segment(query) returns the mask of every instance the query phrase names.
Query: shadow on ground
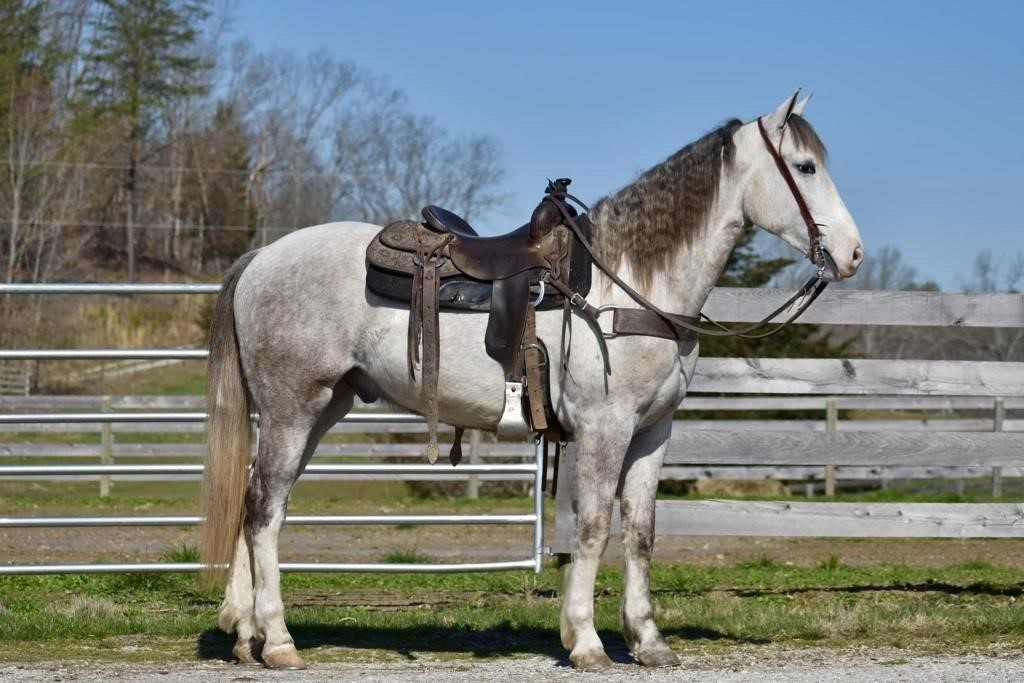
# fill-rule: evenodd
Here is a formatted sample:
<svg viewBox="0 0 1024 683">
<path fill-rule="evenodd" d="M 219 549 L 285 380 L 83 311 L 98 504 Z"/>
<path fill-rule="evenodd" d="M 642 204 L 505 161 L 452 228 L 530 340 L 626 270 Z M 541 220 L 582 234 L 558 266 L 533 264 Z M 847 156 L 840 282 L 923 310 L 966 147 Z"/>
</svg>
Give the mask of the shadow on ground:
<svg viewBox="0 0 1024 683">
<path fill-rule="evenodd" d="M 299 651 L 327 646 L 390 652 L 412 661 L 417 659 L 420 653 L 442 654 L 459 654 L 483 658 L 526 654 L 551 657 L 559 666 L 570 666 L 566 651 L 561 647 L 558 630 L 515 626 L 507 623 L 490 629 L 469 631 L 456 628 L 434 628 L 410 627 L 386 629 L 352 625 L 298 624 L 288 627 Z M 234 637 L 213 628 L 201 634 L 197 642 L 197 654 L 201 659 L 231 660 Z M 687 640 L 709 640 L 753 644 L 767 644 L 770 640 L 739 638 L 714 630 L 694 627 L 663 630 L 665 636 Z M 633 662 L 620 633 L 612 630 L 601 630 L 599 635 L 610 658 L 617 663 Z"/>
<path fill-rule="evenodd" d="M 1021 597 L 1024 593 L 1024 584 L 1011 586 L 993 584 L 986 582 L 976 582 L 964 585 L 931 580 L 919 583 L 890 583 L 879 585 L 866 584 L 862 585 L 826 586 L 780 589 L 737 589 L 730 592 L 740 597 L 759 597 L 769 595 L 812 593 L 850 593 L 883 592 L 920 593 L 933 592 L 944 593 L 950 595 L 981 595 L 997 597 Z"/>
</svg>

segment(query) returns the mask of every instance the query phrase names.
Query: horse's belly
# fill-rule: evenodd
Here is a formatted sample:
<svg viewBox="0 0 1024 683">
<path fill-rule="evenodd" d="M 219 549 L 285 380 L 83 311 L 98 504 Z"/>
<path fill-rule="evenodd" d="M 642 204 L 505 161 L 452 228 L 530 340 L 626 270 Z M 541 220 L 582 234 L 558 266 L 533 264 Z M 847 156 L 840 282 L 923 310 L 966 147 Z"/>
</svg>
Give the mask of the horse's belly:
<svg viewBox="0 0 1024 683">
<path fill-rule="evenodd" d="M 439 323 L 440 357 L 437 392 L 441 420 L 453 425 L 471 428 L 494 429 L 502 413 L 504 398 L 504 377 L 500 365 L 485 354 L 484 331 L 487 315 L 442 313 Z M 376 307 L 367 327 L 360 367 L 382 398 L 418 413 L 424 412 L 425 397 L 422 390 L 422 350 L 415 368 L 415 381 L 410 378 L 408 358 L 408 311 L 396 308 Z"/>
</svg>

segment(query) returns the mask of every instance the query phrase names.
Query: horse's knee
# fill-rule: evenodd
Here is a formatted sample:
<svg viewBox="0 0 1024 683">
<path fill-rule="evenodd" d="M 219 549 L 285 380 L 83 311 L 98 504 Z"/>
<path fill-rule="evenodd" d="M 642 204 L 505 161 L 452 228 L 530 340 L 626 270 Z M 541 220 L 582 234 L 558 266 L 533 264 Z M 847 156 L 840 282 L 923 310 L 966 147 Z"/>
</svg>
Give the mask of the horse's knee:
<svg viewBox="0 0 1024 683">
<path fill-rule="evenodd" d="M 600 556 L 604 551 L 607 545 L 610 531 L 610 525 L 608 521 L 600 519 L 589 521 L 582 521 L 580 525 L 578 537 L 578 548 L 581 555 L 589 557 Z"/>
<path fill-rule="evenodd" d="M 621 504 L 623 540 L 627 554 L 637 558 L 649 561 L 653 552 L 654 538 L 654 521 L 653 510 L 644 509 L 628 498 L 623 497 Z"/>
</svg>

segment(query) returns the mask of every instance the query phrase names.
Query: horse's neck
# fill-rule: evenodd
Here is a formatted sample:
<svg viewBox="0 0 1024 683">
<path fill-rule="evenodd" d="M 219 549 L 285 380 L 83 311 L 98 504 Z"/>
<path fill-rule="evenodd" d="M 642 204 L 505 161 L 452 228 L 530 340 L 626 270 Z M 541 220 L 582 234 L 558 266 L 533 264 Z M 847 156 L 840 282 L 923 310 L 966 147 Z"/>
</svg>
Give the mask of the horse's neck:
<svg viewBox="0 0 1024 683">
<path fill-rule="evenodd" d="M 718 196 L 699 235 L 690 244 L 679 244 L 677 253 L 667 269 L 653 277 L 644 294 L 651 302 L 666 312 L 695 316 L 699 313 L 724 269 L 731 253 L 742 233 L 744 222 L 740 189 L 734 175 L 723 170 Z M 603 293 L 603 302 L 629 307 L 637 307 L 631 298 L 595 269 L 597 290 Z M 628 258 L 622 258 L 616 274 L 626 282 L 635 287 L 636 279 L 631 271 Z"/>
</svg>

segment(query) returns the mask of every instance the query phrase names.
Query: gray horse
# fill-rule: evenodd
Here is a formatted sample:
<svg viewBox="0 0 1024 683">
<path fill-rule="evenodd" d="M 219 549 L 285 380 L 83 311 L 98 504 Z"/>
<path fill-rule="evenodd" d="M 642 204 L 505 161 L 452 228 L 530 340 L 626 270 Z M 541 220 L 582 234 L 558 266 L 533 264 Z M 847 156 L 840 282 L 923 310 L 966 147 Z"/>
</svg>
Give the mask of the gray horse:
<svg viewBox="0 0 1024 683">
<path fill-rule="evenodd" d="M 238 636 L 233 652 L 240 661 L 281 669 L 304 666 L 285 624 L 278 561 L 278 539 L 291 489 L 325 432 L 350 410 L 357 395 L 366 403 L 381 399 L 422 414 L 420 381 L 410 379 L 406 356 L 408 310 L 377 298 L 365 288 L 364 252 L 379 226 L 348 222 L 306 228 L 241 258 L 228 273 L 215 310 L 210 339 L 208 451 L 204 483 L 204 560 L 211 566 L 231 565 L 218 626 Z M 810 256 L 809 218 L 794 196 L 802 196 L 819 229 L 826 279 L 851 277 L 864 257 L 858 230 L 827 172 L 825 147 L 802 115 L 806 102 L 793 95 L 776 111 L 746 125 L 734 120 L 687 146 L 620 191 L 599 201 L 590 213 L 595 249 L 618 275 L 664 311 L 697 316 L 745 227 L 755 223 Z M 654 498 L 674 412 L 683 398 L 697 362 L 698 343 L 639 336 L 613 338 L 606 341 L 612 372 L 606 377 L 597 338 L 586 327 L 571 336 L 567 368 L 551 363 L 551 399 L 559 421 L 576 439 L 578 518 L 575 558 L 568 575 L 561 614 L 561 640 L 576 668 L 593 669 L 611 665 L 592 622 L 595 575 L 609 536 L 614 497 L 620 485 L 625 558 L 622 622 L 626 641 L 636 660 L 647 666 L 669 666 L 679 663 L 655 624 L 648 577 L 654 534 Z M 485 315 L 441 312 L 438 404 L 442 421 L 468 428 L 494 430 L 503 411 L 505 378 L 501 367 L 483 352 Z M 596 268 L 589 302 L 635 308 L 633 300 Z M 561 333 L 561 311 L 537 312 L 537 335 L 555 349 Z M 261 437 L 256 461 L 249 472 L 250 409 L 261 416 Z"/>
</svg>

